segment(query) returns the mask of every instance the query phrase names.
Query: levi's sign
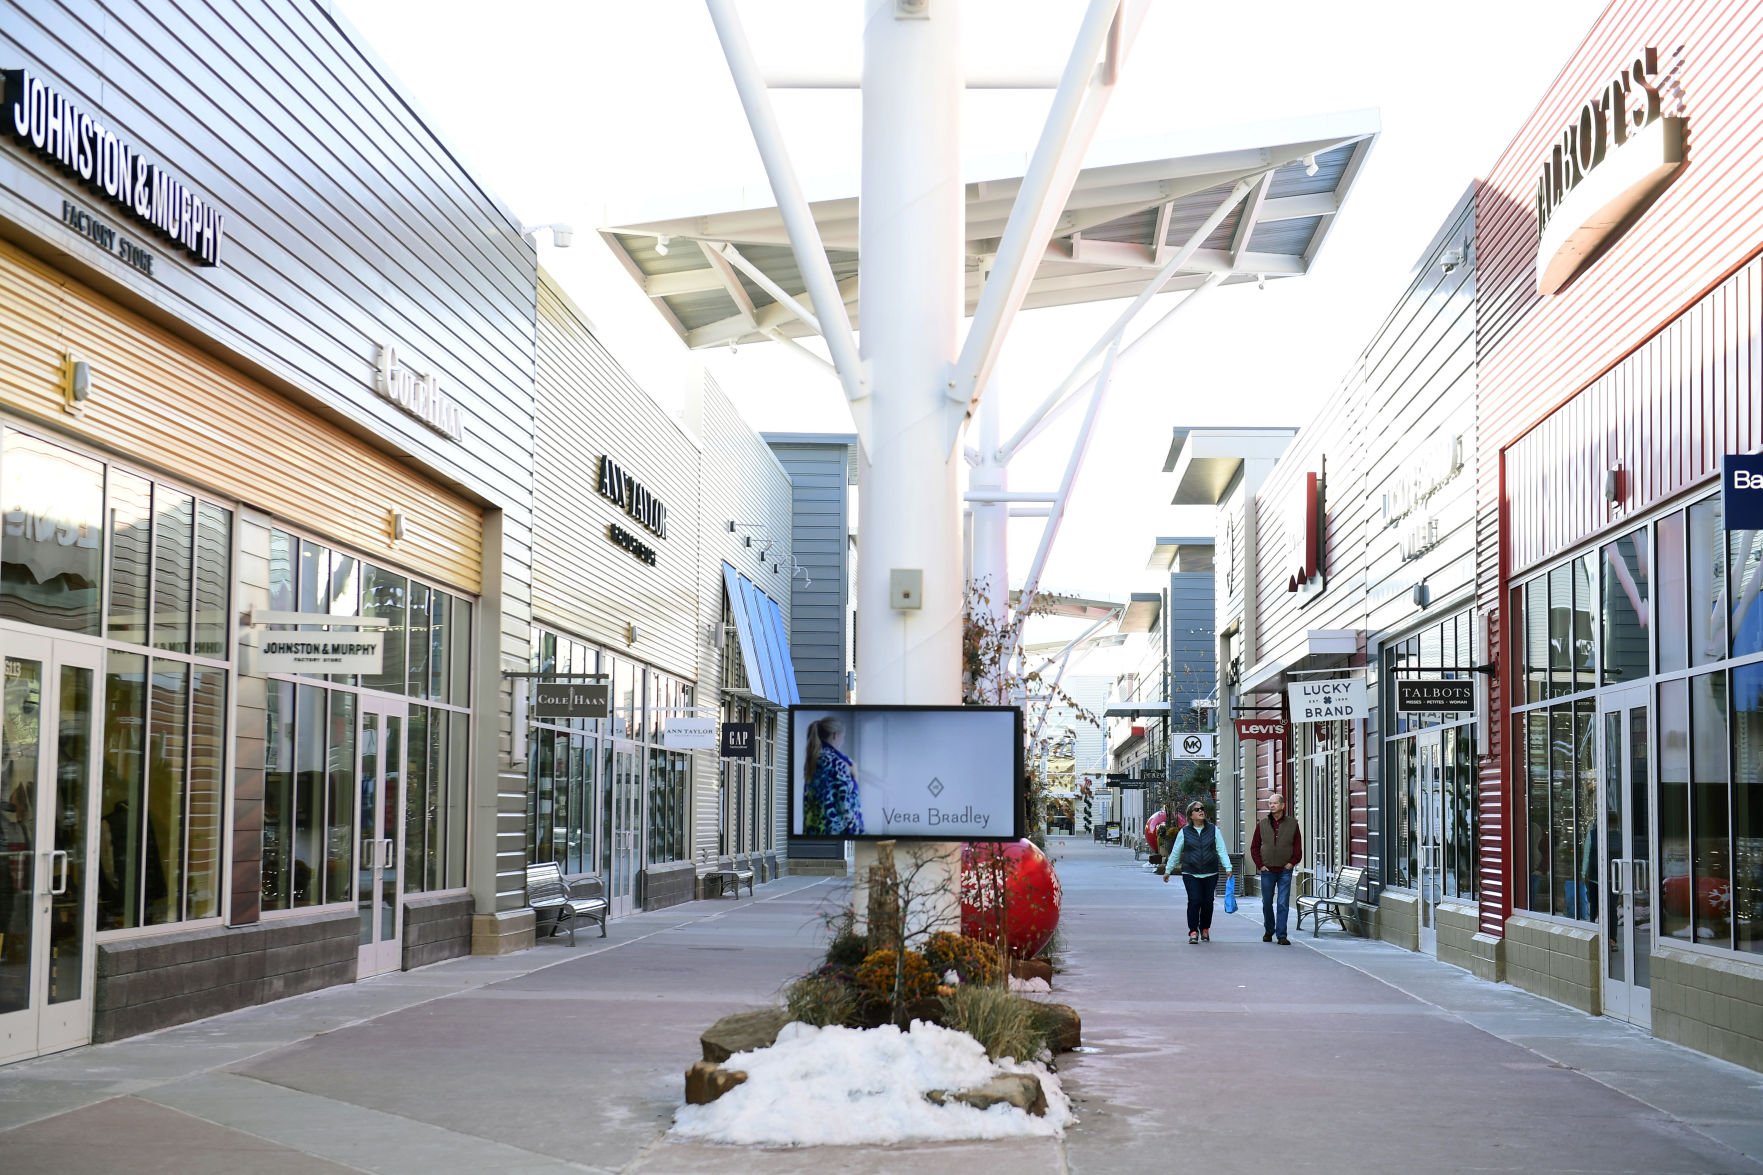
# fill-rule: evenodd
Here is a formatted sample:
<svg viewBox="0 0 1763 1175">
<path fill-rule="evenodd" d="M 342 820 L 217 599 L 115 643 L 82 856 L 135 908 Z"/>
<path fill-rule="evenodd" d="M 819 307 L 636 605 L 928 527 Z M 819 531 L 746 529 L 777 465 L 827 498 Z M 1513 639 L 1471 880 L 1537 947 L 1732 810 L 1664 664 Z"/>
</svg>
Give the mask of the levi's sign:
<svg viewBox="0 0 1763 1175">
<path fill-rule="evenodd" d="M 1475 710 L 1474 683 L 1470 681 L 1397 681 L 1396 686 L 1396 708 L 1399 713 L 1466 713 Z"/>
<path fill-rule="evenodd" d="M 1301 723 L 1361 719 L 1367 716 L 1367 695 L 1365 682 L 1358 678 L 1300 682 L 1288 687 L 1288 700 L 1292 720 Z"/>
<path fill-rule="evenodd" d="M 1722 457 L 1723 528 L 1729 531 L 1763 529 L 1763 454 L 1740 455 L 1729 454 Z"/>
<path fill-rule="evenodd" d="M 1238 718 L 1234 720 L 1238 741 L 1259 741 L 1284 742 L 1288 735 L 1288 725 L 1285 721 Z"/>
<path fill-rule="evenodd" d="M 218 265 L 225 226 L 225 215 L 178 180 L 138 148 L 27 69 L 4 70 L 4 105 L 0 118 L 3 132 L 99 193 L 126 214 L 182 248 L 198 266 Z"/>
</svg>

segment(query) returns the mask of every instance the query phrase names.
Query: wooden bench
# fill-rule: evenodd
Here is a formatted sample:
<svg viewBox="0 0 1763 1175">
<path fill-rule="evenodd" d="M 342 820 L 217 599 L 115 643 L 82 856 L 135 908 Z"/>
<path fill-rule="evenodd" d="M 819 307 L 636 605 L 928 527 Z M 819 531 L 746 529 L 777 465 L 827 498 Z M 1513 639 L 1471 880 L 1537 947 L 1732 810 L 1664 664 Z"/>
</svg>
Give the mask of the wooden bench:
<svg viewBox="0 0 1763 1175">
<path fill-rule="evenodd" d="M 1321 920 L 1325 917 L 1332 917 L 1339 923 L 1343 931 L 1347 930 L 1345 918 L 1350 912 L 1357 922 L 1358 912 L 1367 905 L 1359 900 L 1358 892 L 1366 874 L 1365 867 L 1352 866 L 1340 868 L 1334 876 L 1329 891 L 1324 894 L 1303 894 L 1296 898 L 1297 915 L 1296 928 L 1300 930 L 1306 913 L 1312 916 L 1313 938 L 1319 937 Z"/>
<path fill-rule="evenodd" d="M 570 946 L 574 945 L 575 924 L 578 917 L 598 921 L 602 938 L 607 936 L 606 922 L 609 908 L 602 879 L 591 874 L 565 878 L 556 862 L 543 862 L 526 866 L 527 901 L 535 913 L 535 936 L 541 938 L 554 935 L 560 927 L 568 927 Z"/>
<path fill-rule="evenodd" d="M 723 896 L 732 885 L 734 895 L 738 901 L 740 887 L 743 882 L 747 885 L 750 897 L 753 893 L 754 871 L 750 868 L 737 868 L 732 857 L 720 857 L 715 867 L 704 874 L 707 892 L 711 882 L 715 881 L 718 896 Z"/>
</svg>

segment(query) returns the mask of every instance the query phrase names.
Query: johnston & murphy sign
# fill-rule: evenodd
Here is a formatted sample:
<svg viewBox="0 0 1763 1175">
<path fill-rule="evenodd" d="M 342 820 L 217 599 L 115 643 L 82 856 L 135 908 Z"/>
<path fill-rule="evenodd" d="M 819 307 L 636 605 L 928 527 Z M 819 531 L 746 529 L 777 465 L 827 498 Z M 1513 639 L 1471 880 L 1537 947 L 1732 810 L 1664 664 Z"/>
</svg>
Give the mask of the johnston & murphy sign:
<svg viewBox="0 0 1763 1175">
<path fill-rule="evenodd" d="M 4 98 L 0 113 L 0 131 L 86 185 L 130 217 L 182 248 L 198 266 L 218 265 L 225 233 L 225 214 L 97 118 L 26 68 L 4 69 Z"/>
</svg>

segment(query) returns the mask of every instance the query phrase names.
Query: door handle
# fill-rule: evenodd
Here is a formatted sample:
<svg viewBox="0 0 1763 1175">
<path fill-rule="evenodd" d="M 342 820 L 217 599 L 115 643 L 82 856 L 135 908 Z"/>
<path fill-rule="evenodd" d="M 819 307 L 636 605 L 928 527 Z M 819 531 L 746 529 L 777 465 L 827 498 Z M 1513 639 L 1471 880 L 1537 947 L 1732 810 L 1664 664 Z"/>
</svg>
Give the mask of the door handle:
<svg viewBox="0 0 1763 1175">
<path fill-rule="evenodd" d="M 393 838 L 386 838 L 380 842 L 383 847 L 383 859 L 381 865 L 381 869 L 389 869 L 394 865 L 395 843 Z"/>
<path fill-rule="evenodd" d="M 1621 874 L 1625 859 L 1612 858 L 1607 861 L 1608 879 L 1608 896 L 1613 898 L 1622 894 Z"/>
<path fill-rule="evenodd" d="M 69 855 L 67 851 L 56 850 L 49 854 L 51 875 L 56 878 L 48 892 L 53 896 L 59 896 L 65 893 L 68 879 L 69 867 Z M 54 868 L 59 858 L 59 872 Z"/>
<path fill-rule="evenodd" d="M 1630 893 L 1637 895 L 1643 895 L 1647 893 L 1650 885 L 1650 878 L 1648 865 L 1647 861 L 1632 858 L 1629 862 L 1630 868 Z"/>
</svg>

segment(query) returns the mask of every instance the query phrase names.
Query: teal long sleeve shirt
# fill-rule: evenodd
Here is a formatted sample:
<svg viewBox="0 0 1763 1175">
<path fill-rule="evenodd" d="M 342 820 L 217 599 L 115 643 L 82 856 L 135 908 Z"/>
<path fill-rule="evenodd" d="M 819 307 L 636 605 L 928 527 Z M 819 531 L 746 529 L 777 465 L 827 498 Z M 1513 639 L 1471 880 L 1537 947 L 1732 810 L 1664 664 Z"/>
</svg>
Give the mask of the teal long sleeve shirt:
<svg viewBox="0 0 1763 1175">
<path fill-rule="evenodd" d="M 1167 874 L 1172 875 L 1180 871 L 1180 863 L 1184 838 L 1179 831 L 1173 843 L 1173 850 L 1169 861 L 1165 868 Z M 1226 873 L 1232 873 L 1232 863 L 1221 839 L 1215 835 L 1216 850 L 1222 871 Z M 1217 876 L 1216 872 L 1206 874 L 1196 874 L 1196 876 Z"/>
</svg>

